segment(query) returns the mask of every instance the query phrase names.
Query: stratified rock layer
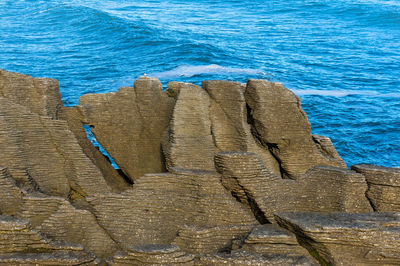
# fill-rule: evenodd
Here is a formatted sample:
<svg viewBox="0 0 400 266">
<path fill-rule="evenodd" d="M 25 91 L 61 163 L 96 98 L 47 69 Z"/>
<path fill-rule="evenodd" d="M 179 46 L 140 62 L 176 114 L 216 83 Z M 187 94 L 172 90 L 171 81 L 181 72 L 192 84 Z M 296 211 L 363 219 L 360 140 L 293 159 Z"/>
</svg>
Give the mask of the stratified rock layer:
<svg viewBox="0 0 400 266">
<path fill-rule="evenodd" d="M 89 94 L 85 95 L 80 98 L 79 109 L 83 114 L 85 123 L 92 126 L 92 131 L 98 141 L 107 151 L 126 175 L 133 181 L 147 173 L 156 173 L 165 171 L 164 159 L 161 152 L 161 142 L 162 136 L 169 123 L 174 102 L 174 99 L 169 97 L 162 90 L 162 86 L 158 79 L 146 77 L 143 77 L 134 82 L 134 87 L 128 87 L 120 88 L 118 92 L 113 92 L 105 94 Z"/>
<path fill-rule="evenodd" d="M 311 213 L 279 213 L 275 216 L 279 224 L 288 229 L 297 235 L 303 245 L 309 249 L 319 259 L 321 263 L 329 263 L 333 265 L 400 265 L 400 213 L 378 213 L 358 214 L 336 213 L 327 214 Z"/>
<path fill-rule="evenodd" d="M 62 243 L 52 242 L 41 234 L 31 228 L 29 223 L 27 220 L 19 219 L 9 216 L 4 216 L 0 215 L 0 264 L 5 265 L 95 265 L 95 257 L 86 253 L 81 246 Z"/>
<path fill-rule="evenodd" d="M 172 169 L 174 173 L 152 174 L 146 175 L 137 180 L 133 188 L 122 193 L 109 193 L 89 198 L 90 203 L 99 222 L 122 247 L 127 248 L 137 245 L 143 245 L 155 243 L 168 244 L 174 241 L 179 231 L 186 225 L 205 227 L 236 225 L 253 225 L 257 223 L 249 209 L 234 200 L 221 184 L 219 175 L 212 172 Z"/>
<path fill-rule="evenodd" d="M 0 98 L 0 148 L 2 155 L 0 158 L 0 165 L 8 167 L 11 172 L 15 169 L 23 169 L 33 178 L 39 187 L 40 191 L 50 195 L 60 196 L 65 198 L 78 197 L 82 197 L 99 193 L 104 193 L 110 190 L 99 170 L 86 156 L 77 142 L 75 137 L 69 129 L 66 121 L 50 119 L 50 117 L 37 115 L 32 113 L 23 106 L 16 104 L 5 98 Z"/>
<path fill-rule="evenodd" d="M 400 168 L 391 168 L 372 165 L 361 164 L 352 166 L 352 169 L 364 175 L 368 184 L 368 188 L 367 195 L 371 202 L 375 210 L 381 212 L 392 212 L 390 211 L 400 212 Z"/>
<path fill-rule="evenodd" d="M 273 216 L 276 211 L 297 211 L 336 212 L 340 211 L 347 212 L 368 212 L 372 211 L 371 207 L 365 196 L 367 185 L 363 176 L 353 171 L 346 170 L 341 168 L 323 166 L 312 168 L 296 180 L 284 179 L 270 172 L 256 154 L 241 152 L 222 152 L 217 155 L 215 160 L 218 170 L 222 175 L 222 182 L 231 192 L 235 196 L 242 202 L 252 208 L 254 213 L 260 220 L 264 217 L 270 222 L 274 222 Z"/>
<path fill-rule="evenodd" d="M 167 92 L 163 92 L 160 82 L 156 78 L 143 77 L 136 81 L 133 88 L 121 88 L 117 93 L 82 95 L 79 106 L 63 107 L 56 80 L 32 77 L 0 70 L 0 265 L 91 265 L 95 264 L 126 265 L 315 265 L 307 250 L 322 263 L 354 265 L 399 264 L 399 213 L 382 213 L 354 214 L 365 212 L 380 211 L 399 211 L 399 169 L 362 165 L 355 166 L 348 171 L 329 138 L 310 134 L 310 126 L 297 98 L 280 84 L 251 79 L 247 84 L 225 81 L 204 81 L 201 87 L 187 83 L 170 82 Z M 112 167 L 109 161 L 88 140 L 83 125 L 90 126 L 98 141 L 116 161 L 126 176 Z M 303 211 L 299 213 L 275 213 L 283 211 Z M 296 233 L 296 237 L 278 224 Z M 349 212 L 353 214 L 335 213 L 330 212 Z"/>
<path fill-rule="evenodd" d="M 253 120 L 253 132 L 257 137 L 274 155 L 280 163 L 284 176 L 295 179 L 296 178 L 314 166 L 323 165 L 342 167 L 347 167 L 342 159 L 334 153 L 328 151 L 322 152 L 325 146 L 319 142 L 317 147 L 311 136 L 311 128 L 306 115 L 302 109 L 300 103 L 300 99 L 292 92 L 287 89 L 280 83 L 269 82 L 264 80 L 249 80 L 247 84 L 245 95 L 246 101 L 250 109 L 250 116 Z"/>
<path fill-rule="evenodd" d="M 174 87 L 179 91 L 167 134 L 164 138 L 163 146 L 163 150 L 166 158 L 167 168 L 176 167 L 186 169 L 193 169 L 214 171 L 214 165 L 213 160 L 216 149 L 213 140 L 211 129 L 210 113 L 209 109 L 210 105 L 210 98 L 206 91 L 200 87 L 189 83 L 174 83 L 169 85 Z"/>
</svg>

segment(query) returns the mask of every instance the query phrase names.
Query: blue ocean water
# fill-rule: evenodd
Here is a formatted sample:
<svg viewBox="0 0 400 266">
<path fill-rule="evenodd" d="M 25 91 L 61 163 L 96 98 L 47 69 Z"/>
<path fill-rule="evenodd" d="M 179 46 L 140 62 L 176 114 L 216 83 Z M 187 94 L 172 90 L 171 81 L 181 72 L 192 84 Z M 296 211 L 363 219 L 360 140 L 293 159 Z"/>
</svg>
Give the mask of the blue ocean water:
<svg viewBox="0 0 400 266">
<path fill-rule="evenodd" d="M 77 104 L 79 96 L 86 93 L 116 91 L 120 86 L 132 85 L 134 80 L 145 73 L 159 77 L 165 86 L 171 80 L 199 83 L 207 79 L 224 79 L 244 82 L 249 78 L 260 78 L 281 82 L 302 98 L 302 104 L 312 125 L 313 133 L 329 136 L 348 165 L 366 163 L 400 167 L 400 1 L 370 0 L 290 0 L 286 1 L 232 0 L 223 1 L 203 0 L 129 0 L 65 0 L 1 0 L 0 5 L 0 68 L 40 77 L 58 78 L 64 103 L 69 106 Z"/>
</svg>

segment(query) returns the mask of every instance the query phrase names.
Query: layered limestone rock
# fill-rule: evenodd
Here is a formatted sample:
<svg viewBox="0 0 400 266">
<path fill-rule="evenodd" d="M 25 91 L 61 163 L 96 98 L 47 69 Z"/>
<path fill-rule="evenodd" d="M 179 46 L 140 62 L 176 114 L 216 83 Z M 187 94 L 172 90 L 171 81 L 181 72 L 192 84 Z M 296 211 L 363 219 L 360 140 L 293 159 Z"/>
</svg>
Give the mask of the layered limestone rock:
<svg viewBox="0 0 400 266">
<path fill-rule="evenodd" d="M 398 211 L 399 170 L 363 165 L 354 166 L 352 171 L 346 169 L 329 138 L 310 134 L 310 126 L 297 98 L 280 84 L 252 79 L 246 84 L 224 81 L 204 81 L 201 87 L 188 83 L 170 82 L 167 92 L 163 92 L 161 84 L 156 78 L 142 77 L 131 86 L 112 93 L 82 95 L 79 107 L 63 107 L 55 80 L 34 78 L 0 70 L 0 265 L 90 265 L 94 264 L 125 265 L 222 265 L 314 265 L 315 261 L 299 243 L 322 263 L 354 265 L 361 264 L 399 264 L 399 219 L 397 213 L 349 214 L 330 212 L 372 212 L 371 203 L 376 211 Z M 88 139 L 82 125 L 90 126 L 98 141 L 116 161 L 126 176 L 121 175 Z M 278 226 L 278 224 L 295 233 L 297 237 Z M 298 213 L 276 213 L 282 211 L 303 211 Z"/>
<path fill-rule="evenodd" d="M 345 168 L 346 166 L 342 159 L 330 149 L 334 146 L 326 139 L 323 141 L 315 141 L 311 135 L 311 128 L 306 115 L 302 109 L 300 104 L 300 100 L 294 93 L 287 89 L 280 83 L 269 82 L 265 80 L 249 80 L 247 86 L 245 94 L 246 102 L 250 109 L 250 116 L 252 120 L 252 128 L 259 141 L 269 149 L 280 163 L 283 176 L 294 179 L 301 175 L 314 166 L 323 165 L 339 167 Z"/>
<path fill-rule="evenodd" d="M 249 232 L 253 225 L 240 225 L 238 226 L 230 226 L 208 227 L 189 226 L 185 226 L 179 230 L 178 235 L 172 243 L 178 246 L 184 251 L 194 254 L 214 253 L 228 251 L 232 249 L 233 243 L 237 240 L 243 239 Z"/>
<path fill-rule="evenodd" d="M 266 255 L 262 255 L 258 253 L 255 253 L 242 250 L 237 251 L 233 251 L 232 253 L 218 253 L 203 255 L 199 256 L 199 261 L 196 265 L 218 266 L 219 265 L 233 265 L 237 266 L 254 265 L 274 266 L 277 265 L 304 266 L 317 265 L 311 260 L 306 256 L 290 255 L 286 254 Z"/>
<path fill-rule="evenodd" d="M 109 263 L 111 265 L 172 265 L 185 265 L 189 266 L 191 265 L 195 265 L 195 257 L 182 251 L 179 247 L 173 245 L 151 244 L 149 245 L 137 246 L 129 249 L 125 252 L 117 253 Z"/>
<path fill-rule="evenodd" d="M 147 77 L 142 77 L 134 82 L 134 87 L 128 87 L 120 88 L 118 92 L 113 92 L 105 94 L 88 94 L 81 97 L 78 108 L 83 115 L 84 122 L 92 127 L 92 131 L 97 140 L 110 155 L 125 174 L 133 181 L 147 173 L 156 173 L 165 171 L 164 159 L 161 150 L 161 142 L 162 136 L 169 123 L 174 102 L 174 98 L 169 97 L 162 90 L 162 86 L 158 79 Z"/>
<path fill-rule="evenodd" d="M 178 92 L 177 98 L 168 130 L 167 135 L 164 137 L 163 148 L 166 160 L 167 168 L 175 167 L 187 169 L 207 170 L 214 171 L 214 165 L 213 160 L 216 149 L 211 131 L 210 110 L 210 98 L 206 91 L 200 87 L 189 83 L 173 83 L 168 86 L 173 86 Z"/>
<path fill-rule="evenodd" d="M 248 116 L 244 94 L 246 87 L 240 83 L 227 81 L 214 81 L 206 81 L 202 82 L 202 87 L 207 91 L 211 98 L 210 115 L 213 137 L 215 144 L 219 151 L 238 151 L 251 152 L 255 153 L 259 156 L 270 171 L 280 176 L 281 175 L 279 163 L 270 152 L 267 148 L 263 147 L 253 136 L 251 132 L 251 126 L 248 122 Z"/>
<path fill-rule="evenodd" d="M 32 229 L 28 221 L 23 219 L 19 219 L 9 216 L 4 216 L 0 215 L 0 264 L 5 265 L 95 265 L 96 259 L 93 255 L 90 255 L 83 250 L 82 246 L 51 241 L 37 231 Z"/>
<path fill-rule="evenodd" d="M 265 224 L 254 227 L 250 233 L 245 239 L 241 247 L 242 250 L 246 250 L 252 252 L 259 253 L 265 255 L 290 254 L 294 255 L 296 254 L 300 256 L 309 256 L 307 250 L 300 246 L 294 234 L 284 229 L 272 224 Z M 310 262 L 312 259 L 310 256 Z"/>
<path fill-rule="evenodd" d="M 399 265 L 400 261 L 400 217 L 399 213 L 377 213 L 359 214 L 337 213 L 324 214 L 316 213 L 279 213 L 275 216 L 279 224 L 297 235 L 301 244 L 311 251 L 311 252 L 323 265 Z"/>
<path fill-rule="evenodd" d="M 15 180 L 11 176 L 7 168 L 0 167 L 0 214 L 9 215 L 16 215 L 20 211 L 20 207 L 24 193 L 17 186 Z"/>
<path fill-rule="evenodd" d="M 88 199 L 99 222 L 124 249 L 137 245 L 143 245 L 155 243 L 162 244 L 169 244 L 173 242 L 179 232 L 186 225 L 190 225 L 202 227 L 253 225 L 257 223 L 250 210 L 232 198 L 228 191 L 226 191 L 220 182 L 220 176 L 212 172 L 172 169 L 174 173 L 149 174 L 138 179 L 133 188 L 122 193 L 112 193 L 101 195 Z"/>
<path fill-rule="evenodd" d="M 19 170 L 23 169 L 32 177 L 42 192 L 51 195 L 60 196 L 66 198 L 80 198 L 98 193 L 105 193 L 110 191 L 110 190 L 99 170 L 86 156 L 77 142 L 75 137 L 69 129 L 66 121 L 52 119 L 46 116 L 42 116 L 32 113 L 25 107 L 14 103 L 9 100 L 4 98 L 0 98 L 0 150 L 2 150 L 2 155 L 0 158 L 0 165 L 8 167 L 12 173 L 15 169 Z"/>
<path fill-rule="evenodd" d="M 368 184 L 367 196 L 371 202 L 375 210 L 379 212 L 400 212 L 400 168 L 394 168 L 384 167 L 372 165 L 361 164 L 352 166 L 352 169 L 364 175 Z"/>
<path fill-rule="evenodd" d="M 303 211 L 328 212 L 368 212 L 372 211 L 371 207 L 365 195 L 367 189 L 367 185 L 363 176 L 353 171 L 346 170 L 341 168 L 321 166 L 312 168 L 296 180 L 283 179 L 272 173 L 267 169 L 261 160 L 256 154 L 241 152 L 222 152 L 217 154 L 215 161 L 219 172 L 222 174 L 222 182 L 231 192 L 239 200 L 252 208 L 253 212 L 260 221 L 264 221 L 264 217 L 270 222 L 274 222 L 273 216 L 276 211 Z"/>
<path fill-rule="evenodd" d="M 67 121 L 69 129 L 73 132 L 78 142 L 86 156 L 98 167 L 102 174 L 109 187 L 115 192 L 122 191 L 130 187 L 129 183 L 125 180 L 123 176 L 111 165 L 109 159 L 100 152 L 98 148 L 95 147 L 88 138 L 86 133 L 83 127 L 84 118 L 77 107 L 66 107 L 63 112 L 63 116 L 61 118 Z"/>
<path fill-rule="evenodd" d="M 54 119 L 58 119 L 59 115 L 62 113 L 63 105 L 60 94 L 58 81 L 54 79 L 42 78 L 34 78 L 30 76 L 17 73 L 10 72 L 0 69 L 0 97 L 8 99 L 17 104 L 27 107 L 32 112 L 44 116 L 48 116 Z"/>
</svg>

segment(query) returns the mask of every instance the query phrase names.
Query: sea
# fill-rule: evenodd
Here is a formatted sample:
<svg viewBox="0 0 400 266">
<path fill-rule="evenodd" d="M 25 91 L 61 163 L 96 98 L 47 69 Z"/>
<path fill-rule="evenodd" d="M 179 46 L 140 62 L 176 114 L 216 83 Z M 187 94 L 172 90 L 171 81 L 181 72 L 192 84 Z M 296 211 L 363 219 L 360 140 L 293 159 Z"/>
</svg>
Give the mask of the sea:
<svg viewBox="0 0 400 266">
<path fill-rule="evenodd" d="M 65 0 L 0 0 L 0 68 L 39 77 L 47 77 L 59 79 L 63 102 L 68 106 L 77 105 L 81 95 L 88 93 L 104 93 L 114 91 L 123 86 L 132 86 L 134 80 L 143 75 L 158 77 L 166 88 L 169 81 L 181 81 L 199 84 L 204 80 L 217 79 L 232 80 L 242 82 L 252 78 L 281 82 L 299 96 L 312 126 L 312 133 L 330 137 L 339 153 L 348 165 L 366 163 L 392 167 L 400 167 L 400 0 L 289 0 L 285 1 L 235 0 L 216 1 L 212 0 Z"/>
</svg>

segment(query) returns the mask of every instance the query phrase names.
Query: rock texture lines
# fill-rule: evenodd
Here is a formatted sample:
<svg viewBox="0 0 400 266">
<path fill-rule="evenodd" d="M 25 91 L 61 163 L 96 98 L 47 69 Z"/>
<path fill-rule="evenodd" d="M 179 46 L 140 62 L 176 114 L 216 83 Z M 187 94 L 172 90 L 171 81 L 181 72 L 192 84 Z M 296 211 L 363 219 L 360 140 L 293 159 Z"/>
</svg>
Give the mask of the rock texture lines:
<svg viewBox="0 0 400 266">
<path fill-rule="evenodd" d="M 366 165 L 355 165 L 348 169 L 328 137 L 311 135 L 311 127 L 297 97 L 281 84 L 262 80 L 250 80 L 245 84 L 228 81 L 204 81 L 201 86 L 188 83 L 170 82 L 165 92 L 158 79 L 142 76 L 130 87 L 121 88 L 116 92 L 84 95 L 77 106 L 64 108 L 56 80 L 32 77 L 0 70 L 0 265 L 305 265 L 398 265 L 400 261 L 400 196 L 400 169 Z M 121 169 L 115 170 L 109 161 L 88 139 L 83 126 L 89 126 L 97 140 Z"/>
</svg>

